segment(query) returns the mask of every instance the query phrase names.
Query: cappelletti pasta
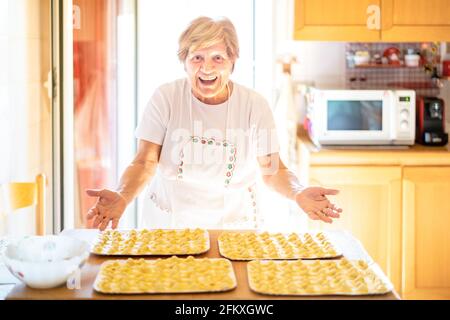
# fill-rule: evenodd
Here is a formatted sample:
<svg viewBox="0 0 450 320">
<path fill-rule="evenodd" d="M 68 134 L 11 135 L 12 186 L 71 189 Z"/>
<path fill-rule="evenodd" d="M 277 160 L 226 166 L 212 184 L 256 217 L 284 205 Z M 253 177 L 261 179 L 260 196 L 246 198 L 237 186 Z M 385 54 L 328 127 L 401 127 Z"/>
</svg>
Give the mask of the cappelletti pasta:
<svg viewBox="0 0 450 320">
<path fill-rule="evenodd" d="M 248 263 L 247 268 L 250 288 L 254 291 L 259 293 L 273 295 L 357 295 L 380 294 L 387 293 L 392 290 L 392 285 L 387 279 L 382 277 L 382 272 L 377 272 L 376 266 L 369 266 L 364 260 L 353 260 L 341 259 L 339 260 L 323 260 L 307 261 L 303 260 L 287 261 L 255 260 Z"/>
<path fill-rule="evenodd" d="M 179 258 L 174 256 L 166 259 L 146 260 L 142 259 L 112 260 L 107 261 L 102 264 L 94 284 L 94 288 L 97 292 L 114 294 L 167 293 L 208 292 L 218 292 L 230 290 L 236 287 L 236 278 L 230 261 L 222 258 L 212 259 L 207 258 L 197 259 L 191 256 L 184 258 Z"/>
<path fill-rule="evenodd" d="M 333 258 L 341 255 L 326 236 L 324 233 L 320 232 L 314 234 L 310 233 L 305 233 L 301 234 L 293 233 L 288 234 L 261 232 L 263 233 L 251 232 L 237 232 L 227 231 L 220 234 L 218 241 L 221 255 L 232 260 L 274 259 L 306 259 Z"/>
<path fill-rule="evenodd" d="M 207 230 L 197 229 L 169 230 L 161 229 L 150 230 L 145 229 L 140 230 L 107 230 L 99 234 L 91 250 L 92 253 L 103 255 L 174 255 L 178 254 L 183 255 L 204 253 L 210 249 L 209 236 Z"/>
</svg>

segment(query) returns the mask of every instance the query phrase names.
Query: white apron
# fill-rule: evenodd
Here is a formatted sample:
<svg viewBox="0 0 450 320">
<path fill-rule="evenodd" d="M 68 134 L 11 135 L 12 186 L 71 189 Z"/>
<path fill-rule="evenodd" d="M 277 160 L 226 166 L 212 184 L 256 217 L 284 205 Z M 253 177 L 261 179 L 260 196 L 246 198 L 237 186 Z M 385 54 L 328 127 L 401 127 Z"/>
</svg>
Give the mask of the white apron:
<svg viewBox="0 0 450 320">
<path fill-rule="evenodd" d="M 141 223 L 143 227 L 152 228 L 189 228 L 222 229 L 258 229 L 262 221 L 259 212 L 255 176 L 249 177 L 245 183 L 233 184 L 233 176 L 236 166 L 236 154 L 240 149 L 228 140 L 218 140 L 211 137 L 205 137 L 193 135 L 184 139 L 179 155 L 177 173 L 175 178 L 166 177 L 159 169 L 153 179 L 145 200 Z M 192 124 L 192 98 L 190 108 L 190 116 Z M 228 109 L 226 129 L 228 128 Z"/>
</svg>

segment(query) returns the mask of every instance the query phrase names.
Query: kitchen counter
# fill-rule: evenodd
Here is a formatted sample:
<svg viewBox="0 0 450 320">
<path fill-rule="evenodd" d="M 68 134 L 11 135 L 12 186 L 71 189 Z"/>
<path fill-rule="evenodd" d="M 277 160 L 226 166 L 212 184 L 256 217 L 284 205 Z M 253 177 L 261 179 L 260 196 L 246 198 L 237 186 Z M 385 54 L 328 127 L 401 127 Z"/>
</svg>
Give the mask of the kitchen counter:
<svg viewBox="0 0 450 320">
<path fill-rule="evenodd" d="M 299 152 L 300 162 L 308 161 L 308 165 L 316 166 L 325 165 L 357 165 L 384 166 L 389 165 L 412 166 L 450 166 L 450 145 L 440 147 L 432 146 L 414 145 L 410 147 L 396 146 L 329 146 L 318 148 L 312 143 L 304 129 L 298 126 L 298 144 L 300 148 Z"/>
<path fill-rule="evenodd" d="M 204 299 L 211 299 L 236 300 L 247 299 L 251 300 L 262 299 L 346 299 L 393 300 L 400 299 L 398 294 L 394 291 L 384 295 L 356 296 L 332 296 L 296 297 L 260 295 L 251 291 L 248 285 L 246 266 L 247 262 L 232 261 L 237 280 L 237 288 L 228 292 L 216 293 L 174 294 L 153 294 L 131 295 L 107 295 L 98 293 L 93 290 L 93 284 L 100 267 L 101 263 L 111 258 L 95 255 L 91 255 L 86 264 L 81 271 L 81 289 L 70 290 L 65 285 L 57 288 L 41 290 L 37 289 L 32 289 L 21 283 L 15 286 L 13 290 L 7 295 L 7 300 L 19 299 L 50 299 L 54 300 L 63 299 L 151 299 L 168 299 L 172 300 L 181 299 L 187 300 Z M 343 231 L 335 231 L 333 232 L 328 232 L 330 239 L 342 250 L 344 257 L 351 259 L 362 259 L 370 263 L 372 260 L 358 240 L 353 237 L 350 233 Z M 66 230 L 60 234 L 79 238 L 91 242 L 96 236 L 98 230 L 76 229 L 74 230 Z M 220 257 L 217 242 L 217 238 L 220 233 L 218 230 L 209 230 L 211 249 L 206 253 L 195 257 L 204 257 L 215 258 Z M 112 258 L 113 259 L 124 259 L 123 258 Z M 151 259 L 157 259 L 153 257 Z"/>
</svg>

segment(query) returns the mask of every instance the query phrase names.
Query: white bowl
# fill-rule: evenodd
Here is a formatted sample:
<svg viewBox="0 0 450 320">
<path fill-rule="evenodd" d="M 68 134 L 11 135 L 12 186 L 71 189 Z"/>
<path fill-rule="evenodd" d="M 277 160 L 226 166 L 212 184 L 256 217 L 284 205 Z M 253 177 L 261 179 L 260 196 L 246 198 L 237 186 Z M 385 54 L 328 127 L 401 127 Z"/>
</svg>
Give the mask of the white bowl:
<svg viewBox="0 0 450 320">
<path fill-rule="evenodd" d="M 408 54 L 404 56 L 405 60 L 405 65 L 409 67 L 415 67 L 419 66 L 419 64 L 420 56 L 417 54 Z"/>
<path fill-rule="evenodd" d="M 359 55 L 361 56 L 355 55 L 354 58 L 355 65 L 363 65 L 368 64 L 370 60 L 370 56 L 366 55 Z"/>
<path fill-rule="evenodd" d="M 42 289 L 56 287 L 65 283 L 76 271 L 80 270 L 86 261 L 89 255 L 89 244 L 83 241 L 74 238 L 63 236 L 55 236 L 29 236 L 19 239 L 9 241 L 4 254 L 3 259 L 9 271 L 16 277 L 30 287 Z"/>
</svg>

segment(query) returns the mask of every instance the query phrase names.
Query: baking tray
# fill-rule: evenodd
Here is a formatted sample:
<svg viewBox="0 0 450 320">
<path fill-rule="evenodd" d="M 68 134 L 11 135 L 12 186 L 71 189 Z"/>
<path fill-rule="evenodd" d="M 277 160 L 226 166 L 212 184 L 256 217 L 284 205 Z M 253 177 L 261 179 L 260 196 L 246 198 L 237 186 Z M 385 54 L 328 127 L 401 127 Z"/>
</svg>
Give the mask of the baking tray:
<svg viewBox="0 0 450 320">
<path fill-rule="evenodd" d="M 376 263 L 366 264 L 368 269 L 363 269 L 357 266 L 363 260 L 351 260 L 344 259 L 340 260 L 318 260 L 314 261 L 308 260 L 290 261 L 257 260 L 247 263 L 247 270 L 249 285 L 251 290 L 257 293 L 267 295 L 290 296 L 318 296 L 341 295 L 358 296 L 387 294 L 393 290 L 393 285 Z M 269 262 L 276 265 L 285 264 L 301 263 L 311 267 L 314 264 L 337 264 L 342 263 L 342 260 L 346 260 L 358 271 L 358 275 L 367 283 L 367 290 L 359 291 L 356 287 L 351 285 L 357 280 L 352 280 L 350 277 L 343 282 L 352 290 L 343 291 L 338 288 L 321 288 L 317 282 L 320 278 L 319 273 L 325 273 L 324 268 L 319 268 L 315 271 L 318 275 L 308 275 L 295 273 L 290 277 L 286 276 L 286 270 L 277 267 L 277 272 L 273 272 L 271 276 L 267 273 L 266 278 L 280 286 L 279 288 L 262 288 L 255 283 L 255 276 L 251 270 L 257 264 L 267 265 Z M 324 275 L 327 285 L 337 278 L 337 276 Z M 308 277 L 313 282 L 307 282 Z M 311 285 L 305 288 L 307 283 Z"/>
<path fill-rule="evenodd" d="M 147 251 L 139 252 L 137 246 L 133 248 L 133 250 L 128 252 L 122 251 L 111 253 L 108 252 L 111 246 L 110 242 L 104 247 L 102 251 L 95 250 L 96 246 L 101 242 L 104 232 L 100 233 L 92 245 L 90 250 L 92 254 L 106 256 L 161 256 L 184 255 L 196 255 L 206 253 L 210 248 L 210 239 L 209 234 L 207 230 L 199 229 L 142 229 L 140 230 L 133 229 L 129 230 L 117 230 L 126 240 L 129 236 L 132 231 L 141 232 L 145 230 L 149 232 L 156 232 L 158 231 L 162 233 L 161 240 L 164 241 L 168 241 L 168 238 L 171 232 L 180 232 L 200 230 L 203 234 L 202 243 L 198 243 L 205 249 L 199 250 L 194 250 L 172 249 L 168 248 L 168 251 L 158 251 L 154 250 L 150 247 Z M 112 232 L 112 229 L 107 231 Z M 194 243 L 194 240 L 191 241 Z"/>
<path fill-rule="evenodd" d="M 224 231 L 218 238 L 218 245 L 221 256 L 236 261 L 245 261 L 266 259 L 275 260 L 319 259 L 333 259 L 342 257 L 342 251 L 336 244 L 332 242 L 325 232 L 320 231 L 314 232 L 298 233 L 274 233 L 262 232 L 244 231 L 240 232 L 236 231 Z M 240 256 L 226 249 L 226 245 L 222 235 L 227 233 L 238 234 L 253 234 L 257 235 L 258 239 L 264 234 L 269 235 L 269 238 L 275 242 L 274 244 L 278 252 L 278 256 L 273 256 L 265 252 L 263 254 L 251 253 L 247 256 Z M 291 255 L 285 255 L 279 241 L 276 241 L 275 237 L 282 235 L 287 242 L 289 242 L 288 237 L 295 234 L 300 238 L 304 240 L 307 235 L 311 236 L 316 243 L 319 242 L 318 237 L 320 233 L 324 237 L 325 241 L 334 251 L 333 253 L 324 253 L 320 254 L 304 253 L 298 252 Z M 247 244 L 239 241 L 234 249 L 239 250 L 245 250 Z M 264 244 L 260 243 L 260 248 L 265 251 Z M 299 247 L 308 249 L 308 247 L 304 244 Z"/>
<path fill-rule="evenodd" d="M 182 264 L 183 260 L 190 259 L 193 264 L 201 265 L 206 260 L 211 263 L 219 261 L 226 264 L 227 273 L 228 280 L 231 281 L 231 285 L 227 286 L 224 283 L 223 288 L 212 289 L 206 290 L 208 289 L 196 288 L 194 286 L 190 288 L 177 290 L 164 290 L 164 288 L 157 289 L 153 288 L 144 289 L 128 290 L 112 290 L 106 291 L 101 288 L 100 284 L 104 277 L 103 271 L 109 264 L 116 263 L 122 265 L 126 263 L 130 260 L 140 260 L 142 259 L 111 260 L 104 262 L 101 266 L 94 283 L 93 287 L 95 291 L 104 294 L 173 294 L 188 293 L 223 292 L 232 290 L 236 288 L 237 282 L 233 267 L 229 260 L 221 258 L 194 258 L 191 256 L 187 258 L 180 258 L 174 257 L 166 259 L 149 260 L 145 260 L 145 264 L 149 266 L 153 266 L 155 272 L 158 267 L 156 266 L 158 260 L 165 260 L 176 259 L 175 261 Z M 183 279 L 183 280 L 192 284 L 196 281 L 204 281 L 205 274 L 201 275 L 197 273 L 191 272 L 191 279 Z M 171 276 L 171 270 L 162 268 L 160 268 L 160 272 L 167 271 L 167 277 Z M 158 284 L 164 281 L 159 282 L 162 277 L 158 277 L 158 273 L 156 271 L 153 280 L 158 280 Z M 214 271 L 214 267 L 212 268 L 205 268 L 207 273 Z M 171 280 L 175 282 L 177 274 L 175 272 Z M 139 278 L 136 282 L 141 282 Z M 131 276 L 132 272 L 129 273 Z"/>
</svg>

